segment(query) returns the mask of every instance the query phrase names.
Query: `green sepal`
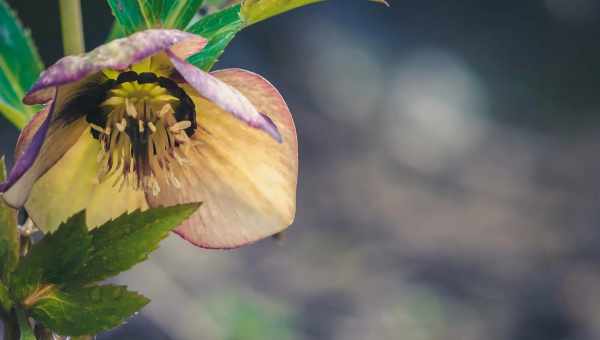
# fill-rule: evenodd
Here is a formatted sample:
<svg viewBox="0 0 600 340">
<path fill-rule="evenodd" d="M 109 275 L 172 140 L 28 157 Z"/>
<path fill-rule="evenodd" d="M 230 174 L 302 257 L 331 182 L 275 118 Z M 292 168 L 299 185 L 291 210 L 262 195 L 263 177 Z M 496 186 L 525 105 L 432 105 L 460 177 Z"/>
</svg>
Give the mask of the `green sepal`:
<svg viewBox="0 0 600 340">
<path fill-rule="evenodd" d="M 55 332 L 65 336 L 80 336 L 90 334 L 94 334 L 111 329 L 120 325 L 128 318 L 145 306 L 150 300 L 140 294 L 129 291 L 123 286 L 104 285 L 104 286 L 70 287 L 65 289 L 53 291 L 38 300 L 30 306 L 29 313 L 34 319 Z"/>
<path fill-rule="evenodd" d="M 21 101 L 25 93 L 35 81 L 44 67 L 28 30 L 24 29 L 17 17 L 4 0 L 0 0 L 0 30 L 2 37 L 0 41 L 0 113 L 18 128 L 24 127 L 28 120 L 40 109 L 36 106 L 26 106 Z"/>
</svg>

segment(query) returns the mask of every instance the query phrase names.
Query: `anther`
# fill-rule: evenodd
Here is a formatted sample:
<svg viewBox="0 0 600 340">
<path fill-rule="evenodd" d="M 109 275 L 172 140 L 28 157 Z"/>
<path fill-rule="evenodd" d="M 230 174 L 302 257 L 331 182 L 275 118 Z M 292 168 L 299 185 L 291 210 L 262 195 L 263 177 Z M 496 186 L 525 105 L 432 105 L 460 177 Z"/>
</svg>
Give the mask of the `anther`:
<svg viewBox="0 0 600 340">
<path fill-rule="evenodd" d="M 128 71 L 126 72 L 120 73 L 117 79 L 116 83 L 119 84 L 125 83 L 128 82 L 133 82 L 137 80 L 138 79 L 138 75 L 136 72 L 132 71 Z"/>
<path fill-rule="evenodd" d="M 135 107 L 128 98 L 125 101 L 126 107 L 126 111 L 128 115 L 134 118 L 136 118 L 138 114 L 136 109 Z"/>
</svg>

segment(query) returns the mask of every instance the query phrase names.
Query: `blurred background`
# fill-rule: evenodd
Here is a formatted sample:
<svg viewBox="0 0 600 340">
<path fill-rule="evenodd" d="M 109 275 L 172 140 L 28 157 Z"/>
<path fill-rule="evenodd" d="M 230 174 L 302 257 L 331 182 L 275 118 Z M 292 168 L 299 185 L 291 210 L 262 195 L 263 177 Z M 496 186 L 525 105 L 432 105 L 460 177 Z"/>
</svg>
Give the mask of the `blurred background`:
<svg viewBox="0 0 600 340">
<path fill-rule="evenodd" d="M 348 340 L 377 339 L 433 340 L 588 340 L 600 338 L 600 209 L 600 156 L 600 44 L 600 2 L 593 0 L 520 0 L 486 1 L 391 0 L 391 8 L 364 1 L 334 0 L 288 13 L 248 29 L 237 36 L 216 68 L 241 67 L 263 74 L 281 90 L 295 116 L 300 142 L 300 172 L 297 219 L 282 241 L 266 240 L 235 251 L 211 251 L 194 248 L 173 234 L 149 260 L 117 279 L 151 298 L 153 302 L 127 324 L 99 339 Z M 56 1 L 11 0 L 26 25 L 30 27 L 46 65 L 61 57 L 60 26 Z M 83 1 L 88 49 L 103 43 L 113 19 L 104 1 Z M 11 153 L 17 132 L 6 120 L 1 123 L 2 153 Z"/>
</svg>

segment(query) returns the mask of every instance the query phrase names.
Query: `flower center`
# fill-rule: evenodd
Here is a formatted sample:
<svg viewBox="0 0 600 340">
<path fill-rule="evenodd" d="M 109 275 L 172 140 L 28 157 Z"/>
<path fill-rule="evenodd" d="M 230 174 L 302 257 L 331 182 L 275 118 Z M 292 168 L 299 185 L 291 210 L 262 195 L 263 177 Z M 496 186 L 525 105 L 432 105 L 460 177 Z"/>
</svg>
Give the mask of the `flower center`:
<svg viewBox="0 0 600 340">
<path fill-rule="evenodd" d="M 195 106 L 189 96 L 173 81 L 164 77 L 159 77 L 149 72 L 137 73 L 131 70 L 120 74 L 116 80 L 110 78 L 101 86 L 107 90 L 105 99 L 100 105 L 101 109 L 87 114 L 86 119 L 90 123 L 92 136 L 101 142 L 102 148 L 97 159 L 101 165 L 98 177 L 100 183 L 118 173 L 114 185 L 121 187 L 127 186 L 156 194 L 161 191 L 156 177 L 164 176 L 170 184 L 179 187 L 180 183 L 174 174 L 178 167 L 185 168 L 189 151 L 195 144 L 190 138 L 197 128 Z"/>
</svg>

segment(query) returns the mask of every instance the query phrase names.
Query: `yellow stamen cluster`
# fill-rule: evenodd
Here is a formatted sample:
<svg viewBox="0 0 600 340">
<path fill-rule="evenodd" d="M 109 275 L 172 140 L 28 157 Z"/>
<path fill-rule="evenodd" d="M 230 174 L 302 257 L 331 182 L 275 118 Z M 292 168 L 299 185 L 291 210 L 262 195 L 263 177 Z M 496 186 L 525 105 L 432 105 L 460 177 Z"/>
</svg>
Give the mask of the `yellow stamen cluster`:
<svg viewBox="0 0 600 340">
<path fill-rule="evenodd" d="M 161 191 L 157 179 L 160 175 L 170 183 L 178 188 L 181 184 L 175 173 L 186 165 L 189 151 L 194 144 L 184 131 L 192 125 L 189 120 L 177 121 L 174 115 L 174 110 L 180 103 L 178 98 L 170 94 L 165 88 L 152 83 L 140 84 L 136 81 L 123 83 L 107 92 L 107 98 L 101 105 L 107 119 L 105 127 L 92 124 L 91 128 L 97 131 L 102 148 L 97 160 L 101 164 L 98 180 L 102 182 L 116 175 L 114 185 L 121 189 L 126 186 L 152 193 L 156 195 Z"/>
</svg>

